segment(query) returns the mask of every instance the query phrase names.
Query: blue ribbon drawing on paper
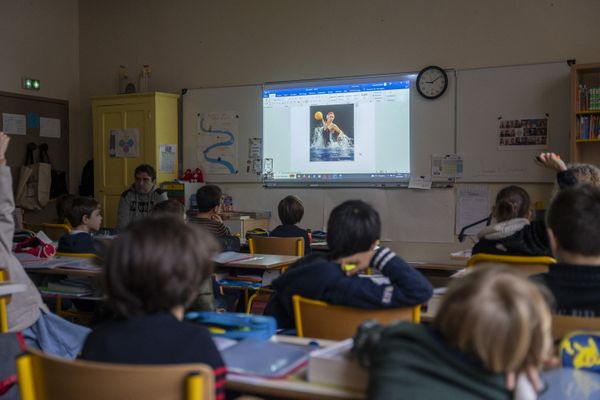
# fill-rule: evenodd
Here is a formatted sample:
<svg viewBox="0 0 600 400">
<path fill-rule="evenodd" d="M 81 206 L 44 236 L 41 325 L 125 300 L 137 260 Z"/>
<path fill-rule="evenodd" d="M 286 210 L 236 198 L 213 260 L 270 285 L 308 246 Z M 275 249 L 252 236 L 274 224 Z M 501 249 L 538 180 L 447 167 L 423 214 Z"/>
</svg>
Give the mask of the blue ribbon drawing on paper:
<svg viewBox="0 0 600 400">
<path fill-rule="evenodd" d="M 210 156 L 209 153 L 210 151 L 220 147 L 225 147 L 233 146 L 235 142 L 234 133 L 224 130 L 213 129 L 209 124 L 208 128 L 204 126 L 205 118 L 201 117 L 199 123 L 199 127 L 201 131 L 207 134 L 216 135 L 222 134 L 228 136 L 229 140 L 218 142 L 206 147 L 203 152 L 204 159 L 208 162 L 222 165 L 224 167 L 232 174 L 236 173 L 237 171 L 235 167 L 230 161 L 224 160 L 220 157 L 216 158 Z"/>
</svg>

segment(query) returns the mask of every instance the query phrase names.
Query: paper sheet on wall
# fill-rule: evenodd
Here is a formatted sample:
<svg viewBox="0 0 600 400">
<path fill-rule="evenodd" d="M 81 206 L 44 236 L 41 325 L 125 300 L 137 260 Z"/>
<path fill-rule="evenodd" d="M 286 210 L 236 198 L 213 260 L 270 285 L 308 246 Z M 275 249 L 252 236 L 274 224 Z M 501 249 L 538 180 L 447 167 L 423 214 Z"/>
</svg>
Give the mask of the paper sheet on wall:
<svg viewBox="0 0 600 400">
<path fill-rule="evenodd" d="M 114 129 L 110 131 L 109 150 L 109 157 L 139 157 L 139 128 L 130 128 L 128 129 Z"/>
<path fill-rule="evenodd" d="M 197 145 L 197 160 L 208 174 L 236 174 L 238 171 L 238 162 L 237 151 L 239 132 L 239 115 L 232 111 L 199 113 L 197 121 L 197 132 L 198 136 Z"/>
<path fill-rule="evenodd" d="M 159 171 L 163 173 L 175 173 L 176 169 L 177 144 L 160 144 Z"/>
<path fill-rule="evenodd" d="M 413 176 L 411 175 L 409 182 L 408 188 L 411 189 L 418 189 L 427 190 L 431 189 L 432 183 L 432 181 L 431 176 Z"/>
<path fill-rule="evenodd" d="M 459 178 L 463 176 L 463 160 L 461 156 L 456 154 L 432 154 L 431 169 L 431 173 L 433 177 L 446 178 Z"/>
<path fill-rule="evenodd" d="M 545 117 L 533 117 L 529 118 L 499 118 L 498 123 L 498 150 L 521 150 L 544 149 L 548 147 L 548 124 L 549 118 Z"/>
<path fill-rule="evenodd" d="M 2 116 L 3 125 L 2 130 L 7 134 L 22 135 L 26 135 L 26 116 L 21 114 L 15 114 L 3 113 Z"/>
<path fill-rule="evenodd" d="M 60 119 L 54 118 L 49 118 L 41 117 L 40 120 L 40 134 L 39 132 L 40 137 L 59 138 L 61 137 L 61 124 Z"/>
<path fill-rule="evenodd" d="M 458 191 L 455 233 L 459 234 L 463 227 L 482 219 L 490 214 L 490 200 L 489 191 L 487 187 L 479 185 L 468 185 L 470 186 L 459 187 Z M 485 222 L 470 228 L 465 231 L 465 234 L 470 235 L 476 234 L 485 226 Z"/>
</svg>

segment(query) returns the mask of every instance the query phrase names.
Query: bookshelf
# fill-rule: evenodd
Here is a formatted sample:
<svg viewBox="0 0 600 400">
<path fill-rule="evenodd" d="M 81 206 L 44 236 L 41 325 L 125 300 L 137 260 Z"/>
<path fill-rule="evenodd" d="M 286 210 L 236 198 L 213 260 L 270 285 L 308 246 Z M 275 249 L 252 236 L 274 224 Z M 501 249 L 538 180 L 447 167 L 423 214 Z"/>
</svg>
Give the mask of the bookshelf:
<svg viewBox="0 0 600 400">
<path fill-rule="evenodd" d="M 600 63 L 576 65 L 571 66 L 571 80 L 570 145 L 570 160 L 574 163 L 588 163 L 600 165 Z"/>
</svg>

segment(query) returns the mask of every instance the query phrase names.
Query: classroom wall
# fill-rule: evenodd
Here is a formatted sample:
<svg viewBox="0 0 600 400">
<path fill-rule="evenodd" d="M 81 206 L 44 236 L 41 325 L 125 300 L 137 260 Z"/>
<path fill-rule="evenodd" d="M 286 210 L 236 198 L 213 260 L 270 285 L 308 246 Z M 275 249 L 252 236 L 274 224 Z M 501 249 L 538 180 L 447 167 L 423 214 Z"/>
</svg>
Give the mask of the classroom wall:
<svg viewBox="0 0 600 400">
<path fill-rule="evenodd" d="M 314 0 L 296 1 L 274 0 L 254 1 L 240 0 L 218 1 L 181 0 L 174 2 L 151 0 L 106 0 L 101 2 L 82 1 L 79 6 L 81 97 L 81 131 L 91 130 L 90 96 L 115 93 L 117 89 L 117 69 L 120 64 L 128 66 L 130 74 L 137 74 L 143 63 L 152 66 L 151 89 L 177 93 L 184 87 L 223 86 L 300 79 L 414 71 L 431 64 L 455 69 L 548 62 L 576 58 L 578 63 L 600 61 L 600 47 L 595 43 L 600 31 L 597 16 L 600 12 L 600 2 L 593 0 L 509 0 L 505 1 L 459 0 L 452 1 L 386 0 Z M 534 201 L 546 199 L 552 190 L 549 184 L 525 184 Z M 434 254 L 425 243 L 395 243 L 399 251 Z M 445 256 L 450 249 L 468 247 L 463 244 L 449 243 L 435 248 Z M 493 197 L 502 184 L 489 185 Z M 240 185 L 226 185 L 226 189 L 247 187 Z M 254 184 L 255 191 L 265 190 Z M 88 145 L 83 149 L 92 153 Z"/>
<path fill-rule="evenodd" d="M 91 142 L 88 134 L 90 129 L 80 130 L 83 125 L 78 121 L 81 114 L 80 103 L 79 58 L 79 9 L 77 0 L 0 0 L 0 50 L 2 54 L 0 64 L 0 91 L 18 93 L 43 97 L 55 98 L 69 101 L 70 149 L 69 153 L 71 170 L 70 179 L 70 190 L 77 190 L 81 168 L 91 153 Z M 21 79 L 25 76 L 41 79 L 41 90 L 37 92 L 21 89 Z"/>
</svg>

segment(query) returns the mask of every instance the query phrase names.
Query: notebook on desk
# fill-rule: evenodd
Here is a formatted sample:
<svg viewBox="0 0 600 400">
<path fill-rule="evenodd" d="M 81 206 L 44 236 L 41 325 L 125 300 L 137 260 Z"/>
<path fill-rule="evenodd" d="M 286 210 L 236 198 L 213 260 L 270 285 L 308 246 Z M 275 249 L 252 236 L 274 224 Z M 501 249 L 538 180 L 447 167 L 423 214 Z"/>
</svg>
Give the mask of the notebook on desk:
<svg viewBox="0 0 600 400">
<path fill-rule="evenodd" d="M 310 351 L 314 349 L 309 346 L 303 346 L 258 339 L 248 338 L 224 350 L 221 354 L 230 373 L 269 378 L 282 378 L 299 369 L 307 364 Z"/>
</svg>

